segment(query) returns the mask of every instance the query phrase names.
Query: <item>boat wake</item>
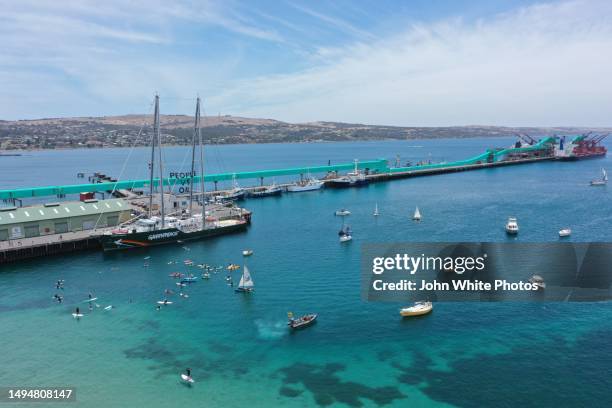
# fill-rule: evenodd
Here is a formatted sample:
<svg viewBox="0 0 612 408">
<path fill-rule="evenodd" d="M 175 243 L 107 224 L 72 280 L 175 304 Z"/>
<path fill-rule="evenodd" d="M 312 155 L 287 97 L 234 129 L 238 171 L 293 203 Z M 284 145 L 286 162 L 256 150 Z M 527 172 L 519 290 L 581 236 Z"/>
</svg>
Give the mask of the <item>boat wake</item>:
<svg viewBox="0 0 612 408">
<path fill-rule="evenodd" d="M 274 340 L 282 337 L 287 334 L 287 325 L 286 321 L 279 321 L 273 322 L 261 320 L 256 320 L 255 323 L 257 327 L 258 337 L 265 340 Z"/>
</svg>

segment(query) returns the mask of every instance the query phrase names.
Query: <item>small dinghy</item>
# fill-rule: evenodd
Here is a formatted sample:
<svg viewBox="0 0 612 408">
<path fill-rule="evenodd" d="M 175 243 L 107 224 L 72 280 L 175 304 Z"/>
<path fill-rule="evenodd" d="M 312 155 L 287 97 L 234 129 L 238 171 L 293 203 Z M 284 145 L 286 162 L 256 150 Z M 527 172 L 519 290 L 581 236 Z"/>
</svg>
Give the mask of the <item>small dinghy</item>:
<svg viewBox="0 0 612 408">
<path fill-rule="evenodd" d="M 400 309 L 400 315 L 404 317 L 417 316 L 426 314 L 431 312 L 433 308 L 432 302 L 416 302 L 411 306 Z"/>
<path fill-rule="evenodd" d="M 288 312 L 288 326 L 292 329 L 300 329 L 312 325 L 316 320 L 318 316 L 317 314 L 307 314 L 302 316 L 298 318 L 295 318 L 292 312 Z"/>
<path fill-rule="evenodd" d="M 569 237 L 571 234 L 571 229 L 567 228 L 563 229 L 562 228 L 559 232 L 559 237 Z"/>
</svg>

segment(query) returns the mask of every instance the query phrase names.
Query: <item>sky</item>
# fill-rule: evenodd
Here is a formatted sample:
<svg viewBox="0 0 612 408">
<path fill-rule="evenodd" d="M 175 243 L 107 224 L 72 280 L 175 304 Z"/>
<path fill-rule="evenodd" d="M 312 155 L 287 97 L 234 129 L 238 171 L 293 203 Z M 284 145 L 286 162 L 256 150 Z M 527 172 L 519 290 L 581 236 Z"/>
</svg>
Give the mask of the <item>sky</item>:
<svg viewBox="0 0 612 408">
<path fill-rule="evenodd" d="M 162 114 L 193 114 L 196 95 L 203 97 L 205 113 L 277 119 L 290 122 L 331 121 L 409 126 L 491 125 L 514 126 L 612 126 L 612 2 L 607 0 L 517 1 L 403 0 L 338 0 L 334 1 L 278 0 L 273 1 L 145 0 L 0 0 L 0 119 L 8 120 L 50 117 L 92 116 L 149 113 L 154 94 L 159 93 Z"/>
</svg>

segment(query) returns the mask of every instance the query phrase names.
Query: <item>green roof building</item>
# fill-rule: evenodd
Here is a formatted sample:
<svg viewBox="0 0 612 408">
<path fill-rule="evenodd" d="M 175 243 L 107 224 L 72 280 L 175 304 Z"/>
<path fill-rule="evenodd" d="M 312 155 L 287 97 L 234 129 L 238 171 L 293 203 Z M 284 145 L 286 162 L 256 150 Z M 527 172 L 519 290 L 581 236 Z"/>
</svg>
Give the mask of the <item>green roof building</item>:
<svg viewBox="0 0 612 408">
<path fill-rule="evenodd" d="M 125 222 L 130 218 L 132 209 L 129 203 L 123 199 L 93 200 L 78 202 L 70 202 L 50 203 L 42 205 L 18 208 L 14 207 L 0 207 L 0 241 L 79 231 L 112 226 Z"/>
</svg>

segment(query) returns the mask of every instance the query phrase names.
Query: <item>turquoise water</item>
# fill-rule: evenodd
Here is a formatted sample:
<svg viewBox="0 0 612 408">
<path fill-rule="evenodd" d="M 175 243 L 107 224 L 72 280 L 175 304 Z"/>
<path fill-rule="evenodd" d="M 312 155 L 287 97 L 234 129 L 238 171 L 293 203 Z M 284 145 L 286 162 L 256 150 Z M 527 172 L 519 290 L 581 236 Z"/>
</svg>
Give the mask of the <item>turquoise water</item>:
<svg viewBox="0 0 612 408">
<path fill-rule="evenodd" d="M 517 216 L 522 228 L 518 241 L 556 241 L 559 228 L 571 225 L 575 241 L 608 241 L 612 224 L 610 189 L 586 186 L 611 159 L 569 163 L 543 163 L 380 183 L 360 189 L 320 191 L 244 202 L 255 213 L 249 232 L 181 246 L 169 246 L 134 252 L 105 254 L 93 252 L 30 261 L 0 268 L 0 326 L 2 330 L 0 361 L 0 386 L 76 386 L 78 403 L 69 406 L 97 407 L 172 406 L 303 406 L 470 407 L 499 406 L 611 406 L 612 326 L 610 304 L 438 303 L 431 315 L 411 320 L 398 319 L 399 304 L 368 304 L 360 299 L 359 248 L 365 242 L 424 241 L 506 241 L 503 226 L 508 216 Z M 450 160 L 477 154 L 486 147 L 510 145 L 510 140 L 463 140 L 214 147 L 227 168 L 253 169 L 387 157 L 400 153 L 404 159 Z M 116 176 L 120 172 L 126 150 L 38 152 L 19 158 L 27 165 L 0 172 L 0 186 L 74 183 L 76 171 L 105 171 Z M 187 287 L 188 299 L 172 296 L 175 303 L 156 312 L 155 305 L 166 288 L 175 289 L 175 281 L 167 275 L 174 271 L 187 272 L 183 259 L 216 265 L 242 261 L 241 249 L 252 248 L 255 254 L 247 260 L 257 291 L 247 296 L 235 294 L 225 281 L 225 271 Z M 319 322 L 306 330 L 290 334 L 285 327 L 287 311 L 320 313 Z M 350 208 L 354 241 L 343 246 L 336 241 L 340 220 L 331 214 L 340 207 Z M 191 389 L 179 383 L 178 374 L 190 366 L 197 383 Z M 52 302 L 57 279 L 65 279 L 64 305 Z M 179 167 L 185 150 L 177 147 L 166 152 L 169 162 Z M 102 307 L 89 311 L 83 301 L 91 290 Z M 416 225 L 408 220 L 418 204 L 424 221 Z M 77 304 L 87 315 L 78 322 L 69 315 Z M 125 175 L 137 177 L 137 166 L 128 165 Z M 371 215 L 376 202 L 382 215 L 376 218 Z M 109 303 L 117 307 L 109 312 L 101 309 Z"/>
</svg>

